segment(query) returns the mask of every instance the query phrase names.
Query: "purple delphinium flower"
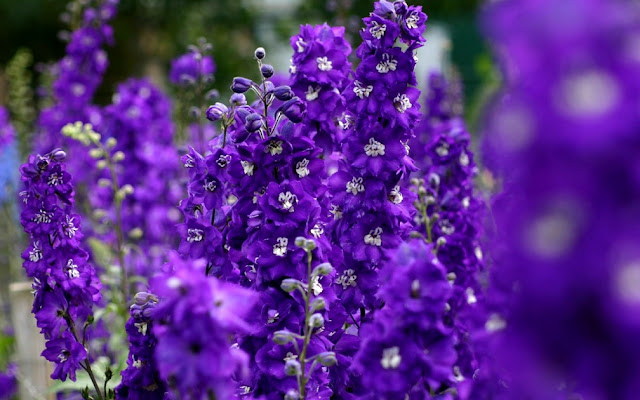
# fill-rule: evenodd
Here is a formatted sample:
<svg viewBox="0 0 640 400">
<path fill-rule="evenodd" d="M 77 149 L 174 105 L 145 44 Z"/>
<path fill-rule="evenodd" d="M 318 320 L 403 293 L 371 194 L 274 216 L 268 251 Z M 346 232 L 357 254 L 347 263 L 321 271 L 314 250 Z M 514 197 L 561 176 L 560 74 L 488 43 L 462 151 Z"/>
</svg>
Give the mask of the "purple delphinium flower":
<svg viewBox="0 0 640 400">
<path fill-rule="evenodd" d="M 358 398 L 371 399 L 406 398 L 411 392 L 439 394 L 455 381 L 453 366 L 456 358 L 452 330 L 445 321 L 449 302 L 452 295 L 452 289 L 445 275 L 446 271 L 434 255 L 432 246 L 419 239 L 413 239 L 398 249 L 393 260 L 393 268 L 385 268 L 381 274 L 387 285 L 382 286 L 379 295 L 385 303 L 384 308 L 376 313 L 375 320 L 360 326 L 361 345 L 354 358 L 352 366 L 361 381 L 363 391 Z"/>
<path fill-rule="evenodd" d="M 292 37 L 290 41 L 294 52 L 292 57 L 290 70 L 291 76 L 291 86 L 295 94 L 306 101 L 307 111 L 304 121 L 298 128 L 304 130 L 325 153 L 330 153 L 334 150 L 341 139 L 339 118 L 346 114 L 344 102 L 341 92 L 349 81 L 349 75 L 351 71 L 351 65 L 348 60 L 351 51 L 351 47 L 344 37 L 345 31 L 344 27 L 332 27 L 325 24 L 315 26 L 305 25 L 301 26 L 300 34 Z"/>
<path fill-rule="evenodd" d="M 209 274 L 256 290 L 265 307 L 253 309 L 248 319 L 258 328 L 238 336 L 239 347 L 251 357 L 251 375 L 237 382 L 242 399 L 263 396 L 268 399 L 282 399 L 286 393 L 300 389 L 295 377 L 286 375 L 283 368 L 294 355 L 286 347 L 271 341 L 276 331 L 285 329 L 297 335 L 304 334 L 306 314 L 305 302 L 298 292 L 287 294 L 279 289 L 284 279 L 309 282 L 307 252 L 295 244 L 298 237 L 313 238 L 312 264 L 313 268 L 332 257 L 339 259 L 339 253 L 335 254 L 325 231 L 329 218 L 325 169 L 321 156 L 322 151 L 306 133 L 294 125 L 304 119 L 305 103 L 282 85 L 276 87 L 267 77 L 272 73 L 262 62 L 265 53 L 263 49 L 255 54 L 264 82 L 258 83 L 245 78 L 235 78 L 232 90 L 258 96 L 251 104 L 244 93 L 234 93 L 228 106 L 212 105 L 208 114 L 221 124 L 221 134 L 210 143 L 210 153 L 204 156 L 192 149 L 181 158 L 190 178 L 188 198 L 180 204 L 186 221 L 179 228 L 182 237 L 181 252 L 191 258 L 205 257 Z M 332 318 L 319 309 L 317 313 L 325 319 L 325 332 L 309 336 L 307 358 L 331 351 L 333 345 L 327 338 L 328 332 L 341 330 L 345 316 Z M 312 374 L 309 362 L 304 372 L 308 379 L 304 386 L 308 392 L 330 396 L 327 367 L 315 368 Z M 319 297 L 321 292 L 327 307 L 339 315 L 340 305 L 329 306 L 335 299 L 330 276 L 316 276 L 310 286 Z"/>
<path fill-rule="evenodd" d="M 82 333 L 81 327 L 92 319 L 92 307 L 100 298 L 100 283 L 94 269 L 88 261 L 88 253 L 81 248 L 79 241 L 82 237 L 80 217 L 71 211 L 74 201 L 70 175 L 65 170 L 65 166 L 62 162 L 67 155 L 59 149 L 45 155 L 30 156 L 29 162 L 20 167 L 24 189 L 20 194 L 23 204 L 21 222 L 31 243 L 22 255 L 27 275 L 34 280 L 34 303 L 32 311 L 36 317 L 37 324 L 47 341 L 43 356 L 57 365 L 51 378 L 64 380 L 68 377 L 75 381 L 75 372 L 87 358 L 87 352 L 83 344 L 85 339 L 77 335 Z"/>
<path fill-rule="evenodd" d="M 235 333 L 247 331 L 249 327 L 244 318 L 255 302 L 255 295 L 249 290 L 206 276 L 206 262 L 202 260 L 182 260 L 176 253 L 172 253 L 164 272 L 152 279 L 151 287 L 160 300 L 151 314 L 153 321 L 151 332 L 156 338 L 154 358 L 160 375 L 167 384 L 169 389 L 177 392 L 182 398 L 201 399 L 217 398 L 222 399 L 231 398 L 235 390 L 233 378 L 241 379 L 247 374 L 248 356 L 230 341 Z"/>
<path fill-rule="evenodd" d="M 125 326 L 129 341 L 129 355 L 127 361 L 127 367 L 122 373 L 122 383 L 115 389 L 116 399 L 129 400 L 144 400 L 163 399 L 166 391 L 165 383 L 160 379 L 154 356 L 157 340 L 153 332 L 153 311 L 158 302 L 157 296 L 146 292 L 138 292 L 134 298 L 135 302 L 130 308 L 130 317 Z"/>
<path fill-rule="evenodd" d="M 8 364 L 5 372 L 0 372 L 0 400 L 9 400 L 13 398 L 17 391 L 17 364 Z"/>
<path fill-rule="evenodd" d="M 485 155 L 504 183 L 504 192 L 493 204 L 498 233 L 489 299 L 493 308 L 484 332 L 495 344 L 487 349 L 495 360 L 487 366 L 504 373 L 501 397 L 480 391 L 474 398 L 599 398 L 636 399 L 640 369 L 640 347 L 634 339 L 640 331 L 638 316 L 640 305 L 637 278 L 640 274 L 638 244 L 640 214 L 637 205 L 640 186 L 638 112 L 640 80 L 635 72 L 640 65 L 637 49 L 640 15 L 637 4 L 621 1 L 522 1 L 498 2 L 487 10 L 485 25 L 490 38 L 501 48 L 500 59 L 507 77 L 504 90 L 491 105 L 486 116 Z"/>
<path fill-rule="evenodd" d="M 171 119 L 171 105 L 168 98 L 147 79 L 131 79 L 120 85 L 113 99 L 113 103 L 105 108 L 103 123 L 99 128 L 107 142 L 115 139 L 112 152 L 120 151 L 124 156 L 123 164 L 116 166 L 119 186 L 130 185 L 135 189 L 134 193 L 125 198 L 122 205 L 123 230 L 142 250 L 145 254 L 136 253 L 131 255 L 127 264 L 133 267 L 131 272 L 149 278 L 160 266 L 162 261 L 154 260 L 153 254 L 166 253 L 168 246 L 177 244 L 177 235 L 174 228 L 179 219 L 179 211 L 175 206 L 183 194 L 177 183 L 180 165 L 173 141 L 174 128 Z M 113 213 L 113 189 L 109 187 L 96 189 L 90 196 L 91 203 L 96 208 L 109 210 Z M 114 215 L 108 216 L 114 221 Z M 105 173 L 105 178 L 111 177 Z"/>
<path fill-rule="evenodd" d="M 58 63 L 55 69 L 53 88 L 54 104 L 41 112 L 38 122 L 38 134 L 35 147 L 41 151 L 48 151 L 55 147 L 65 146 L 72 155 L 68 165 L 69 169 L 79 181 L 84 181 L 92 169 L 87 167 L 87 163 L 93 163 L 86 155 L 86 151 L 79 143 L 64 138 L 60 133 L 62 127 L 69 123 L 80 121 L 98 126 L 101 121 L 101 113 L 99 108 L 91 103 L 94 93 L 100 84 L 107 67 L 107 55 L 103 48 L 106 45 L 111 45 L 113 41 L 113 29 L 107 24 L 114 18 L 119 0 L 102 0 L 94 7 L 84 8 L 84 17 L 81 26 L 71 34 L 66 50 L 66 55 Z"/>
<path fill-rule="evenodd" d="M 351 296 L 346 293 L 359 285 L 358 277 L 367 275 L 376 279 L 370 272 L 380 266 L 386 258 L 386 249 L 396 247 L 410 226 L 410 193 L 403 194 L 403 180 L 413 168 L 406 144 L 411 137 L 419 116 L 417 98 L 419 91 L 411 86 L 415 84 L 413 52 L 423 43 L 422 36 L 412 37 L 403 22 L 409 14 L 420 15 L 418 29 L 424 31 L 426 18 L 419 7 L 408 6 L 403 2 L 396 2 L 398 13 L 390 2 L 375 3 L 376 10 L 389 9 L 389 13 L 377 11 L 365 20 L 366 28 L 360 33 L 364 40 L 356 52 L 362 60 L 355 73 L 354 79 L 343 92 L 348 111 L 353 118 L 344 134 L 341 146 L 343 157 L 347 162 L 339 164 L 339 172 L 330 179 L 333 198 L 331 208 L 334 218 L 334 240 L 345 249 L 345 262 L 338 269 L 338 274 L 354 283 L 337 287 L 347 309 L 352 312 L 361 307 L 373 307 L 377 284 L 360 286 L 358 296 Z M 409 46 L 404 50 L 394 45 L 399 39 Z"/>
</svg>

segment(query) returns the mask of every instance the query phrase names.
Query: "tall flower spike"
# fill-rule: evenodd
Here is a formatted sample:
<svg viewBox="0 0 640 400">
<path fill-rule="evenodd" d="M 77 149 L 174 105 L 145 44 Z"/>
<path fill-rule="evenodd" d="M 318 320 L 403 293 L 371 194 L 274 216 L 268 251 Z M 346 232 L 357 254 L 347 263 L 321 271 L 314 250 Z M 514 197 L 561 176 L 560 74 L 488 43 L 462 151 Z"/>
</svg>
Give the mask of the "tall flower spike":
<svg viewBox="0 0 640 400">
<path fill-rule="evenodd" d="M 42 111 L 38 120 L 38 132 L 35 148 L 40 151 L 48 151 L 55 147 L 64 145 L 72 156 L 69 161 L 69 169 L 79 181 L 85 181 L 91 170 L 86 164 L 93 162 L 79 145 L 72 141 L 67 141 L 59 134 L 64 125 L 78 121 L 99 125 L 102 115 L 99 107 L 91 104 L 94 94 L 100 83 L 108 65 L 107 55 L 103 47 L 113 44 L 113 30 L 109 23 L 115 16 L 119 0 L 100 0 L 95 7 L 88 7 L 82 10 L 83 16 L 81 25 L 71 35 L 66 48 L 66 55 L 57 63 L 53 88 L 54 104 Z"/>
<path fill-rule="evenodd" d="M 22 255 L 27 276 L 33 279 L 34 297 L 33 310 L 37 323 L 46 340 L 46 348 L 41 355 L 56 365 L 51 378 L 76 380 L 76 371 L 82 367 L 92 374 L 85 343 L 82 327 L 92 323 L 92 307 L 100 298 L 100 282 L 86 252 L 81 246 L 82 233 L 80 217 L 73 213 L 74 193 L 70 175 L 65 169 L 65 152 L 57 149 L 45 155 L 31 155 L 28 162 L 20 167 L 24 189 L 20 194 L 23 204 L 21 222 L 31 243 Z M 102 399 L 101 389 L 96 386 L 98 398 Z"/>
</svg>

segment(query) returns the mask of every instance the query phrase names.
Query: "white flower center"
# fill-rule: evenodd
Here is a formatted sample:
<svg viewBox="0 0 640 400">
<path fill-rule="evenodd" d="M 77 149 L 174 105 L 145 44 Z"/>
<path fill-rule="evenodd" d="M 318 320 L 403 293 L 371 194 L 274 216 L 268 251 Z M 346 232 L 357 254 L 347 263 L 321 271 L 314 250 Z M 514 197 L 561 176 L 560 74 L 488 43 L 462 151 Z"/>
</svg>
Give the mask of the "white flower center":
<svg viewBox="0 0 640 400">
<path fill-rule="evenodd" d="M 469 165 L 470 162 L 469 157 L 465 152 L 462 152 L 459 158 L 459 162 L 461 166 L 465 167 Z"/>
<path fill-rule="evenodd" d="M 188 243 L 199 242 L 203 240 L 204 231 L 200 229 L 192 228 L 191 228 L 187 230 L 188 235 L 187 239 Z"/>
<path fill-rule="evenodd" d="M 386 29 L 386 25 L 384 24 L 378 24 L 376 21 L 372 21 L 372 26 L 369 30 L 370 34 L 374 37 L 379 40 L 380 39 L 385 35 Z"/>
<path fill-rule="evenodd" d="M 316 224 L 310 231 L 310 232 L 314 237 L 315 238 L 319 238 L 323 233 L 324 235 L 324 231 L 323 227 L 318 224 Z"/>
<path fill-rule="evenodd" d="M 385 155 L 385 145 L 381 143 L 376 141 L 374 138 L 370 138 L 368 143 L 364 147 L 365 152 L 367 156 L 375 157 L 381 155 Z"/>
<path fill-rule="evenodd" d="M 342 285 L 343 290 L 345 290 L 349 287 L 355 287 L 358 285 L 356 284 L 357 276 L 354 270 L 352 269 L 347 269 L 341 276 L 336 279 L 336 283 Z"/>
<path fill-rule="evenodd" d="M 303 37 L 299 37 L 295 44 L 296 44 L 297 48 L 297 52 L 300 53 L 304 52 L 305 48 L 306 48 L 307 44 L 302 38 Z"/>
<path fill-rule="evenodd" d="M 60 174 L 56 173 L 52 174 L 51 174 L 48 179 L 48 185 L 52 186 L 56 186 L 63 182 L 62 177 Z"/>
<path fill-rule="evenodd" d="M 405 21 L 406 25 L 409 29 L 417 29 L 418 25 L 419 19 L 418 15 L 416 13 L 412 13 L 409 17 L 407 17 Z"/>
<path fill-rule="evenodd" d="M 349 129 L 352 125 L 353 121 L 353 117 L 347 113 L 343 113 L 341 117 L 338 120 L 339 127 L 343 130 L 345 130 Z"/>
<path fill-rule="evenodd" d="M 506 322 L 500 315 L 496 314 L 492 314 L 487 321 L 485 325 L 485 329 L 490 332 L 494 332 L 499 331 L 505 329 L 507 324 Z"/>
<path fill-rule="evenodd" d="M 284 257 L 287 252 L 288 238 L 284 237 L 279 237 L 278 239 L 277 237 L 277 242 L 273 247 L 273 252 L 276 256 L 283 257 Z"/>
<path fill-rule="evenodd" d="M 204 187 L 207 191 L 213 192 L 216 190 L 217 186 L 217 184 L 213 180 L 211 181 L 205 180 Z"/>
<path fill-rule="evenodd" d="M 319 282 L 319 276 L 315 276 L 312 281 L 312 285 L 311 286 L 314 296 L 316 296 L 320 295 L 323 291 L 323 287 Z"/>
<path fill-rule="evenodd" d="M 449 235 L 453 234 L 455 231 L 455 227 L 451 224 L 449 220 L 443 219 L 444 220 L 440 220 L 439 224 L 440 228 L 444 234 Z"/>
<path fill-rule="evenodd" d="M 305 97 L 307 101 L 313 101 L 317 99 L 321 90 L 319 86 L 315 88 L 314 89 L 313 85 L 309 85 Z"/>
<path fill-rule="evenodd" d="M 269 152 L 272 156 L 277 154 L 281 154 L 283 150 L 282 145 L 282 141 L 274 140 L 270 142 L 269 143 L 265 149 L 265 152 Z"/>
<path fill-rule="evenodd" d="M 373 230 L 371 230 L 366 236 L 365 234 L 364 240 L 365 244 L 372 245 L 380 247 L 382 243 L 381 235 L 383 231 L 381 227 L 378 227 Z"/>
<path fill-rule="evenodd" d="M 339 206 L 335 205 L 331 205 L 330 213 L 333 214 L 334 218 L 334 220 L 338 220 L 342 218 L 342 214 L 343 214 Z"/>
<path fill-rule="evenodd" d="M 136 360 L 134 359 L 132 364 L 135 368 L 140 369 L 142 366 L 142 361 L 140 360 Z"/>
<path fill-rule="evenodd" d="M 448 155 L 449 153 L 449 146 L 446 142 L 442 142 L 436 149 L 436 153 L 441 157 L 444 157 Z"/>
<path fill-rule="evenodd" d="M 185 159 L 184 164 L 183 164 L 185 168 L 193 168 L 195 165 L 195 161 L 192 155 L 186 155 Z"/>
<path fill-rule="evenodd" d="M 242 160 L 241 163 L 244 173 L 249 176 L 252 176 L 254 172 L 254 164 L 248 161 L 246 161 Z"/>
<path fill-rule="evenodd" d="M 395 107 L 400 113 L 404 113 L 406 110 L 412 107 L 412 104 L 406 94 L 398 94 L 394 99 L 394 103 Z"/>
<path fill-rule="evenodd" d="M 33 218 L 32 220 L 38 224 L 43 223 L 50 223 L 53 214 L 44 210 L 41 209 Z"/>
<path fill-rule="evenodd" d="M 400 204 L 403 200 L 403 196 L 400 190 L 400 189 L 399 185 L 397 185 L 390 191 L 389 195 L 389 199 L 392 203 L 396 204 Z"/>
<path fill-rule="evenodd" d="M 297 163 L 296 166 L 296 171 L 297 175 L 301 178 L 308 176 L 310 172 L 308 168 L 309 162 L 309 160 L 305 158 Z"/>
<path fill-rule="evenodd" d="M 346 191 L 355 195 L 358 193 L 364 192 L 365 191 L 365 187 L 363 183 L 363 178 L 361 177 L 354 177 L 351 181 L 347 182 L 346 187 Z"/>
<path fill-rule="evenodd" d="M 380 61 L 376 67 L 376 69 L 379 73 L 384 74 L 385 74 L 391 71 L 395 71 L 397 67 L 397 60 L 393 59 L 388 53 L 386 53 L 382 55 L 382 61 Z"/>
<path fill-rule="evenodd" d="M 365 97 L 369 97 L 369 96 L 373 90 L 373 86 L 371 85 L 366 86 L 362 86 L 362 83 L 356 80 L 354 83 L 354 87 L 353 90 L 356 95 L 361 99 L 364 99 Z"/>
<path fill-rule="evenodd" d="M 278 197 L 278 201 L 279 201 L 283 210 L 292 213 L 295 211 L 294 206 L 298 201 L 297 196 L 288 191 L 286 192 L 281 192 Z"/>
<path fill-rule="evenodd" d="M 229 163 L 231 159 L 231 156 L 229 155 L 220 155 L 216 162 L 218 166 L 219 166 L 222 168 L 226 167 Z"/>
<path fill-rule="evenodd" d="M 396 369 L 400 365 L 402 358 L 399 352 L 399 348 L 396 346 L 389 348 L 383 350 L 383 356 L 382 354 L 381 364 L 384 369 Z"/>
<path fill-rule="evenodd" d="M 58 355 L 58 357 L 59 363 L 63 363 L 67 361 L 68 359 L 68 352 L 65 350 Z"/>
<path fill-rule="evenodd" d="M 147 322 L 141 322 L 139 323 L 134 323 L 134 325 L 137 329 L 139 333 L 140 333 L 144 336 L 146 336 L 148 330 L 148 326 Z"/>
<path fill-rule="evenodd" d="M 29 252 L 29 260 L 33 262 L 37 262 L 43 258 L 42 252 L 40 248 L 40 244 L 39 241 L 35 241 L 33 245 L 33 249 Z"/>
<path fill-rule="evenodd" d="M 78 229 L 74 224 L 73 221 L 74 221 L 74 217 L 70 217 L 69 215 L 66 215 L 66 220 L 64 224 L 63 225 L 64 234 L 70 238 L 74 237 Z"/>
<path fill-rule="evenodd" d="M 69 259 L 66 266 L 66 273 L 69 278 L 72 279 L 79 278 L 80 274 L 78 270 L 78 266 L 73 262 L 73 259 Z"/>
<path fill-rule="evenodd" d="M 466 289 L 467 303 L 469 304 L 473 304 L 477 303 L 477 299 L 475 295 L 474 289 L 469 287 L 469 288 Z"/>
<path fill-rule="evenodd" d="M 332 70 L 332 61 L 328 60 L 329 59 L 325 56 L 321 57 L 316 58 L 317 65 L 319 70 L 327 72 L 328 71 Z"/>
</svg>

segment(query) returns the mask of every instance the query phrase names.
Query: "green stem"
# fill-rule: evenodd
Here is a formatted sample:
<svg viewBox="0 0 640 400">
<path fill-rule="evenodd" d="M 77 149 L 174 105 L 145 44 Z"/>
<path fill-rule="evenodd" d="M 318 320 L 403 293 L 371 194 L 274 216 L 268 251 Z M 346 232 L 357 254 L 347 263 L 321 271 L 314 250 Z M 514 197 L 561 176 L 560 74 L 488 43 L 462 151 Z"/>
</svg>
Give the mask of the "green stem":
<svg viewBox="0 0 640 400">
<path fill-rule="evenodd" d="M 306 385 L 307 381 L 306 372 L 306 356 L 307 350 L 310 340 L 312 329 L 309 325 L 310 315 L 310 310 L 309 306 L 310 302 L 312 279 L 312 270 L 311 266 L 312 260 L 312 252 L 307 250 L 308 278 L 308 287 L 304 297 L 305 303 L 305 312 L 304 335 L 304 339 L 302 351 L 300 354 L 301 376 L 299 383 L 300 400 L 305 400 L 306 396 Z"/>
<path fill-rule="evenodd" d="M 91 364 L 87 353 L 87 357 L 84 361 L 84 365 L 82 361 L 80 363 L 81 367 L 87 372 L 97 393 L 98 400 L 103 400 L 105 399 L 101 391 L 91 367 Z M 65 318 L 68 326 L 76 341 L 76 342 L 81 343 L 78 339 L 74 323 L 68 315 Z"/>
</svg>

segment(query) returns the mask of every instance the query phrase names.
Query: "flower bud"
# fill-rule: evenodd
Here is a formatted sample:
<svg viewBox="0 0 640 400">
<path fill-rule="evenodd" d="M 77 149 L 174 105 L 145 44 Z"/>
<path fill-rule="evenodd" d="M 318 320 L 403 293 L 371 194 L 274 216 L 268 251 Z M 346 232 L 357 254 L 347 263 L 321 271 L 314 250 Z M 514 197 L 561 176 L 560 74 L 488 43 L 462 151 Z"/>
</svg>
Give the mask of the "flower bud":
<svg viewBox="0 0 640 400">
<path fill-rule="evenodd" d="M 287 101 L 291 99 L 295 96 L 290 86 L 283 85 L 275 88 L 273 93 L 275 97 L 279 100 L 283 101 Z"/>
<path fill-rule="evenodd" d="M 311 312 L 320 311 L 324 310 L 326 307 L 326 302 L 324 298 L 322 297 L 316 297 L 310 304 L 310 306 Z"/>
<path fill-rule="evenodd" d="M 97 148 L 91 148 L 89 152 L 90 157 L 94 158 L 95 159 L 99 159 L 103 157 L 104 153 L 101 149 Z"/>
<path fill-rule="evenodd" d="M 128 184 L 124 184 L 121 189 L 126 195 L 130 195 L 134 193 L 134 189 L 132 185 Z"/>
<path fill-rule="evenodd" d="M 218 90 L 216 89 L 211 89 L 213 90 L 209 90 L 205 95 L 205 98 L 209 101 L 213 101 L 217 100 L 220 96 L 220 94 Z"/>
<path fill-rule="evenodd" d="M 302 122 L 306 108 L 305 104 L 299 97 L 294 97 L 281 105 L 278 111 L 284 114 L 290 120 L 295 123 Z"/>
<path fill-rule="evenodd" d="M 113 162 L 119 162 L 124 160 L 125 159 L 125 155 L 122 151 L 118 151 L 114 153 L 112 157 Z"/>
<path fill-rule="evenodd" d="M 243 94 L 235 93 L 230 97 L 230 103 L 235 106 L 240 106 L 247 105 L 247 101 L 245 96 Z"/>
<path fill-rule="evenodd" d="M 259 47 L 255 50 L 254 55 L 254 57 L 259 60 L 261 60 L 265 58 L 266 54 L 266 52 L 264 48 L 263 47 Z"/>
<path fill-rule="evenodd" d="M 336 364 L 337 360 L 336 356 L 334 352 L 329 351 L 327 352 L 322 352 L 316 355 L 316 358 L 318 362 L 324 366 L 330 367 Z"/>
<path fill-rule="evenodd" d="M 106 178 L 102 178 L 98 180 L 98 186 L 104 188 L 111 186 L 111 180 L 110 180 Z"/>
<path fill-rule="evenodd" d="M 296 360 L 292 359 L 290 359 L 286 361 L 284 369 L 286 375 L 291 376 L 296 376 L 300 375 L 301 371 L 301 367 L 300 363 Z"/>
<path fill-rule="evenodd" d="M 132 239 L 136 240 L 140 239 L 143 235 L 143 231 L 141 228 L 137 227 L 129 231 L 128 236 Z"/>
<path fill-rule="evenodd" d="M 105 144 L 108 149 L 111 149 L 115 147 L 117 143 L 117 140 L 113 137 L 109 137 L 106 141 L 106 143 Z"/>
<path fill-rule="evenodd" d="M 201 111 L 199 107 L 196 107 L 194 106 L 190 108 L 189 112 L 191 116 L 191 117 L 196 119 L 200 117 L 201 113 Z"/>
<path fill-rule="evenodd" d="M 333 268 L 331 264 L 327 262 L 319 264 L 315 267 L 312 274 L 318 276 L 326 276 L 330 274 L 333 270 Z"/>
<path fill-rule="evenodd" d="M 290 278 L 287 278 L 282 281 L 281 285 L 281 289 L 288 293 L 289 293 L 303 286 L 302 282 L 298 280 Z"/>
<path fill-rule="evenodd" d="M 50 154 L 50 158 L 55 161 L 59 162 L 63 161 L 66 157 L 67 153 L 60 149 L 54 149 Z"/>
<path fill-rule="evenodd" d="M 323 316 L 318 313 L 316 313 L 310 316 L 308 324 L 310 328 L 320 328 L 324 325 L 325 321 Z"/>
<path fill-rule="evenodd" d="M 235 77 L 231 86 L 231 90 L 235 93 L 240 93 L 238 94 L 244 93 L 249 90 L 253 83 L 250 79 L 242 77 Z"/>
<path fill-rule="evenodd" d="M 218 102 L 209 107 L 206 112 L 206 118 L 211 121 L 216 121 L 222 118 L 228 111 L 228 110 L 227 106 L 222 103 Z"/>
<path fill-rule="evenodd" d="M 150 294 L 147 292 L 139 292 L 135 294 L 134 299 L 134 303 L 137 305 L 141 306 L 145 304 L 146 304 L 149 299 Z"/>
<path fill-rule="evenodd" d="M 102 170 L 106 168 L 107 167 L 107 163 L 106 160 L 101 160 L 96 163 L 96 166 L 98 170 Z"/>
<path fill-rule="evenodd" d="M 262 117 L 260 114 L 256 113 L 251 113 L 253 114 L 248 115 L 245 120 L 245 129 L 249 132 L 254 132 L 259 130 L 262 126 Z"/>
<path fill-rule="evenodd" d="M 280 330 L 275 332 L 274 332 L 272 340 L 277 344 L 282 345 L 286 344 L 294 340 L 293 336 L 292 336 L 291 332 L 284 330 Z"/>
<path fill-rule="evenodd" d="M 305 246 L 306 238 L 301 236 L 295 238 L 294 244 L 298 247 L 302 248 Z"/>
<path fill-rule="evenodd" d="M 263 77 L 268 78 L 272 77 L 274 75 L 275 71 L 272 65 L 267 64 L 263 64 L 265 65 L 262 65 L 260 70 Z"/>
</svg>

